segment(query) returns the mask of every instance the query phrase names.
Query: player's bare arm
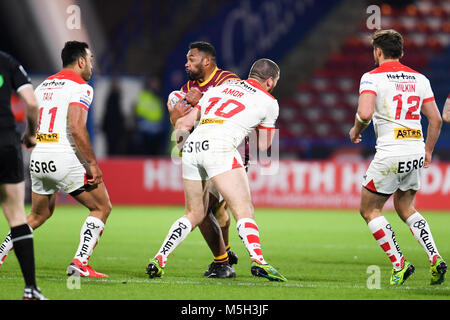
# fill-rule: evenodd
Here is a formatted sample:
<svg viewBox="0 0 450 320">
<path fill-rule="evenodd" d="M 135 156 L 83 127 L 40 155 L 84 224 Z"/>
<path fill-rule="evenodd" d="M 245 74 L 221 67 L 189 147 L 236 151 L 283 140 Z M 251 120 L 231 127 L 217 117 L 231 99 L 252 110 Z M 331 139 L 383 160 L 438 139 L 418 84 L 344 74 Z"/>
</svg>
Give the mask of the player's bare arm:
<svg viewBox="0 0 450 320">
<path fill-rule="evenodd" d="M 355 121 L 354 125 L 350 130 L 349 134 L 350 140 L 354 143 L 358 143 L 362 141 L 361 137 L 361 133 L 368 127 L 372 118 L 374 111 L 376 97 L 373 93 L 365 92 L 360 95 L 358 103 L 358 107 L 357 112 L 355 116 Z"/>
<path fill-rule="evenodd" d="M 199 108 L 191 108 L 190 112 L 176 121 L 174 128 L 175 129 L 176 141 L 178 148 L 181 150 L 184 143 L 189 135 L 190 131 L 191 131 L 195 124 L 200 118 L 201 114 Z"/>
<path fill-rule="evenodd" d="M 427 168 L 431 164 L 432 158 L 432 154 L 436 143 L 440 134 L 442 123 L 442 119 L 439 111 L 435 101 L 431 101 L 423 103 L 421 111 L 427 118 L 429 123 L 427 131 L 427 137 L 425 143 L 425 158 L 424 167 Z"/>
<path fill-rule="evenodd" d="M 27 119 L 26 128 L 22 138 L 22 142 L 26 148 L 33 148 L 36 144 L 36 137 L 37 125 L 39 109 L 37 100 L 33 90 L 32 86 L 25 86 L 20 89 L 17 93 L 21 99 L 25 102 L 26 106 L 26 115 Z"/>
<path fill-rule="evenodd" d="M 68 118 L 68 122 L 69 128 L 72 134 L 73 139 L 75 143 L 77 150 L 86 162 L 87 162 L 88 167 L 87 169 L 92 178 L 87 181 L 89 185 L 96 185 L 102 182 L 102 172 L 98 166 L 94 151 L 91 145 L 88 132 L 86 126 L 88 111 L 81 107 L 77 105 L 69 105 Z"/>
<path fill-rule="evenodd" d="M 442 118 L 445 122 L 450 123 L 450 95 L 446 100 L 443 110 L 442 114 Z"/>
</svg>

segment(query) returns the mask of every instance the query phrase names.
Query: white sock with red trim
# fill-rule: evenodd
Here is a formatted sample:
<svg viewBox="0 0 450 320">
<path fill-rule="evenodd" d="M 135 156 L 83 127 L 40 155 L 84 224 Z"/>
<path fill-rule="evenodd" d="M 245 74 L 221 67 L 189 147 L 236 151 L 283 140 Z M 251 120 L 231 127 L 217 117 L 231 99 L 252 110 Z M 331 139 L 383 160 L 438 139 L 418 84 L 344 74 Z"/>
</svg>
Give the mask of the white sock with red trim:
<svg viewBox="0 0 450 320">
<path fill-rule="evenodd" d="M 368 226 L 375 239 L 383 250 L 384 250 L 392 263 L 395 270 L 400 270 L 403 266 L 404 257 L 397 243 L 395 238 L 395 234 L 391 226 L 387 220 L 384 216 L 380 216 L 371 220 L 368 224 Z"/>
<path fill-rule="evenodd" d="M 87 265 L 89 259 L 103 232 L 105 224 L 101 220 L 97 218 L 92 216 L 88 216 L 83 225 L 80 234 L 80 241 L 79 246 L 73 259 L 78 259 L 83 265 Z"/>
<path fill-rule="evenodd" d="M 419 212 L 414 212 L 406 221 L 406 223 L 409 227 L 413 235 L 424 249 L 428 256 L 430 263 L 434 265 L 436 258 L 440 256 L 433 238 L 429 225 L 427 221 Z"/>
<path fill-rule="evenodd" d="M 164 267 L 167 262 L 169 256 L 174 250 L 187 236 L 191 232 L 192 228 L 192 224 L 191 224 L 190 220 L 185 217 L 181 217 L 173 223 L 165 239 L 164 240 L 162 245 L 155 257 L 158 260 L 161 267 Z"/>
<path fill-rule="evenodd" d="M 259 231 L 255 220 L 250 218 L 243 218 L 237 221 L 237 228 L 238 234 L 241 239 L 246 247 L 250 255 L 252 261 L 256 261 L 261 264 L 268 264 L 264 259 L 261 248 L 260 241 Z"/>
</svg>

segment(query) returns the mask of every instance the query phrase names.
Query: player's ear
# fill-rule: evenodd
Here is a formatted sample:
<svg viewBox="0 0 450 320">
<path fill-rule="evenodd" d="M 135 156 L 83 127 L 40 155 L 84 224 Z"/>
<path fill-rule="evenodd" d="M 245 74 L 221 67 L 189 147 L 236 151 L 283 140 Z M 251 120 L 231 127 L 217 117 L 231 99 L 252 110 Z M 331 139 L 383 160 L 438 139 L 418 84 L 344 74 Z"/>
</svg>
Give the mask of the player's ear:
<svg viewBox="0 0 450 320">
<path fill-rule="evenodd" d="M 205 57 L 203 59 L 203 66 L 206 67 L 210 66 L 212 61 L 211 57 L 209 55 L 205 55 Z"/>
<path fill-rule="evenodd" d="M 80 69 L 84 69 L 84 68 L 86 64 L 86 59 L 83 57 L 79 57 L 77 63 L 78 61 L 78 66 Z"/>
</svg>

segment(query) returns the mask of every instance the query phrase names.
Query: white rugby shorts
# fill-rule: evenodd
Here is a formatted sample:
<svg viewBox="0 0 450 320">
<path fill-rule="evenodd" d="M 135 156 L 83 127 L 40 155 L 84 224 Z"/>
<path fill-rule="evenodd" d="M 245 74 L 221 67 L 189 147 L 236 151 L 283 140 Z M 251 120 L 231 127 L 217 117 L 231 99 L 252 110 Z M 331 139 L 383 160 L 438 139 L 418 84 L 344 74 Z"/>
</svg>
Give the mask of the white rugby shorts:
<svg viewBox="0 0 450 320">
<path fill-rule="evenodd" d="M 74 153 L 58 153 L 32 152 L 30 159 L 30 172 L 32 187 L 32 191 L 38 194 L 42 194 L 46 195 L 56 193 L 61 190 L 66 193 L 70 193 L 84 186 L 87 182 L 86 170 Z"/>
<path fill-rule="evenodd" d="M 182 174 L 184 179 L 193 180 L 207 180 L 227 171 L 238 168 L 243 168 L 242 158 L 236 148 L 220 148 L 220 150 L 215 149 L 212 144 L 217 142 L 206 139 L 191 140 L 189 138 L 183 146 L 182 157 Z"/>
<path fill-rule="evenodd" d="M 394 193 L 399 189 L 403 191 L 412 190 L 418 191 L 421 186 L 421 178 L 425 157 L 424 153 L 418 154 L 398 156 L 383 156 L 377 153 L 368 168 L 362 184 L 367 190 L 386 195 L 390 195 Z"/>
</svg>

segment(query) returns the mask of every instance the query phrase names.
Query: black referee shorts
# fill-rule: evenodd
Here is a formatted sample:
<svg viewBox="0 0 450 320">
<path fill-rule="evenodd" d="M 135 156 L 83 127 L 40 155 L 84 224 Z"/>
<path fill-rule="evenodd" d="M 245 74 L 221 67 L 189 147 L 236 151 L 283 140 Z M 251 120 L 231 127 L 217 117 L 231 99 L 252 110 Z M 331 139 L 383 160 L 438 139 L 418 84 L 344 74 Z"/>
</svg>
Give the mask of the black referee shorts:
<svg viewBox="0 0 450 320">
<path fill-rule="evenodd" d="M 0 130 L 0 184 L 9 183 L 18 183 L 24 181 L 24 167 L 23 160 L 21 143 L 19 134 L 14 131 L 16 130 L 13 129 L 9 130 Z"/>
</svg>

